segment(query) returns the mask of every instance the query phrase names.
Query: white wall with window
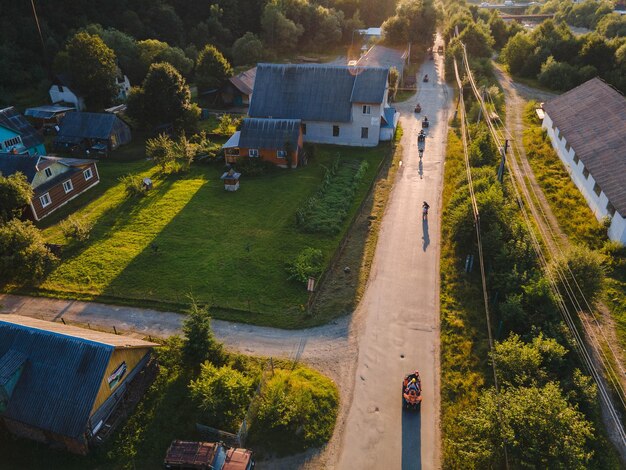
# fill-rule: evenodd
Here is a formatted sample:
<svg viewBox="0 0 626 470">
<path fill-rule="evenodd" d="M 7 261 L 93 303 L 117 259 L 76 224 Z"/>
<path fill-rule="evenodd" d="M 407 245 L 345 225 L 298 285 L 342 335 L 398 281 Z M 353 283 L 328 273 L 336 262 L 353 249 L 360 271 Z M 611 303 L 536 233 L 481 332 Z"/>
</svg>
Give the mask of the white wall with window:
<svg viewBox="0 0 626 470">
<path fill-rule="evenodd" d="M 611 225 L 608 231 L 609 238 L 626 244 L 626 221 L 615 209 L 600 186 L 595 180 L 592 175 L 570 145 L 547 113 L 545 112 L 542 126 L 546 131 L 556 152 L 563 163 L 571 178 L 582 194 L 598 220 L 608 216 L 612 218 Z"/>
</svg>

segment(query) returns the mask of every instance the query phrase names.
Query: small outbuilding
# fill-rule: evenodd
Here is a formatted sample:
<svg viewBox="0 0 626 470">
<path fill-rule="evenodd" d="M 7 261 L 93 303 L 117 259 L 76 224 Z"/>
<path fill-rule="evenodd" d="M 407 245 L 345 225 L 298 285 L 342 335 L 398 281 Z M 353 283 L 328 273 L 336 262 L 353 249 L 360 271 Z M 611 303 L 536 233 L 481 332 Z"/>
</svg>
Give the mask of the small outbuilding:
<svg viewBox="0 0 626 470">
<path fill-rule="evenodd" d="M 236 172 L 232 169 L 222 175 L 220 179 L 224 181 L 224 186 L 226 191 L 237 191 L 239 188 L 239 181 L 241 173 Z"/>
<path fill-rule="evenodd" d="M 44 131 L 57 127 L 65 115 L 67 113 L 76 110 L 72 107 L 57 105 L 44 105 L 42 106 L 34 107 L 26 109 L 24 114 L 33 122 L 35 128 Z"/>
<path fill-rule="evenodd" d="M 111 334 L 15 315 L 1 315 L 0 320 L 0 420 L 9 432 L 19 437 L 37 441 L 78 454 L 86 454 L 90 447 L 110 431 L 115 411 L 124 406 L 129 406 L 129 394 L 141 396 L 151 381 L 143 376 L 150 361 L 152 348 L 157 344 L 130 337 Z"/>
<path fill-rule="evenodd" d="M 122 145 L 130 143 L 131 139 L 131 131 L 129 126 L 115 114 L 107 113 L 75 112 L 66 115 L 61 122 L 59 132 L 54 141 L 54 147 L 56 151 L 67 153 L 77 156 L 109 156 L 110 152 Z"/>
<path fill-rule="evenodd" d="M 85 109 L 85 101 L 83 96 L 78 93 L 72 85 L 69 76 L 60 73 L 59 75 L 55 76 L 49 90 L 49 95 L 53 104 L 71 104 L 76 110 L 81 111 Z"/>
<path fill-rule="evenodd" d="M 220 92 L 221 101 L 226 105 L 242 107 L 240 106 L 249 106 L 252 95 L 256 74 L 256 66 L 232 77 L 221 87 Z"/>
<path fill-rule="evenodd" d="M 242 121 L 241 130 L 236 132 L 224 145 L 225 159 L 227 163 L 235 163 L 242 157 L 257 158 L 267 161 L 284 168 L 294 168 L 307 162 L 302 158 L 303 136 L 302 122 L 298 119 L 274 119 L 246 118 Z"/>
</svg>

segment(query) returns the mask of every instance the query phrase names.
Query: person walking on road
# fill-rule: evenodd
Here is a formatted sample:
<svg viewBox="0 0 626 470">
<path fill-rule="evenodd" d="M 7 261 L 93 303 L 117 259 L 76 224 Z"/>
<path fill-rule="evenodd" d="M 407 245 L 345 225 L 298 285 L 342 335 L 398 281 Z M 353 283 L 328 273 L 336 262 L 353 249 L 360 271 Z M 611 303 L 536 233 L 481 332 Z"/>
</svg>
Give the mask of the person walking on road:
<svg viewBox="0 0 626 470">
<path fill-rule="evenodd" d="M 424 201 L 422 206 L 423 210 L 423 220 L 427 220 L 428 212 L 430 206 L 429 205 L 426 201 Z"/>
</svg>

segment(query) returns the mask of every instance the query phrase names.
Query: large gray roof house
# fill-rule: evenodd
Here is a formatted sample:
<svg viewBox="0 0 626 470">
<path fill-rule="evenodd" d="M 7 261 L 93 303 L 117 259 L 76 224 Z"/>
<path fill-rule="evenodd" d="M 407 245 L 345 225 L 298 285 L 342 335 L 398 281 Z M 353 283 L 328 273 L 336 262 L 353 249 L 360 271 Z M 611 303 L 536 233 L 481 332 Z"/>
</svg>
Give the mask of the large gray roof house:
<svg viewBox="0 0 626 470">
<path fill-rule="evenodd" d="M 298 119 L 302 121 L 303 137 L 305 142 L 324 143 L 354 146 L 375 146 L 382 140 L 390 140 L 399 115 L 388 105 L 388 79 L 389 69 L 384 67 L 353 67 L 332 65 L 304 64 L 258 64 L 249 113 L 252 118 Z"/>
<path fill-rule="evenodd" d="M 599 220 L 607 216 L 612 218 L 609 233 L 609 238 L 626 244 L 626 97 L 599 78 L 594 78 L 577 87 L 545 103 L 543 107 L 544 114 L 543 123 L 555 149 L 568 170 L 572 179 L 578 187 Z"/>
</svg>

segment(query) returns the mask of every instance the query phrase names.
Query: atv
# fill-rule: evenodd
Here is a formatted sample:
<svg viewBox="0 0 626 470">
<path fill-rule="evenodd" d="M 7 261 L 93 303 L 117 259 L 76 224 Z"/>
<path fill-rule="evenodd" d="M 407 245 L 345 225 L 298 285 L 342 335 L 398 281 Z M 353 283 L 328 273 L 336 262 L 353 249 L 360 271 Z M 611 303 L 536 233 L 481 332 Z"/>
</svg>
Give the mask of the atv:
<svg viewBox="0 0 626 470">
<path fill-rule="evenodd" d="M 408 375 L 404 378 L 402 385 L 402 397 L 403 409 L 416 411 L 420 411 L 422 398 L 421 393 L 421 381 L 418 370 Z"/>
</svg>

